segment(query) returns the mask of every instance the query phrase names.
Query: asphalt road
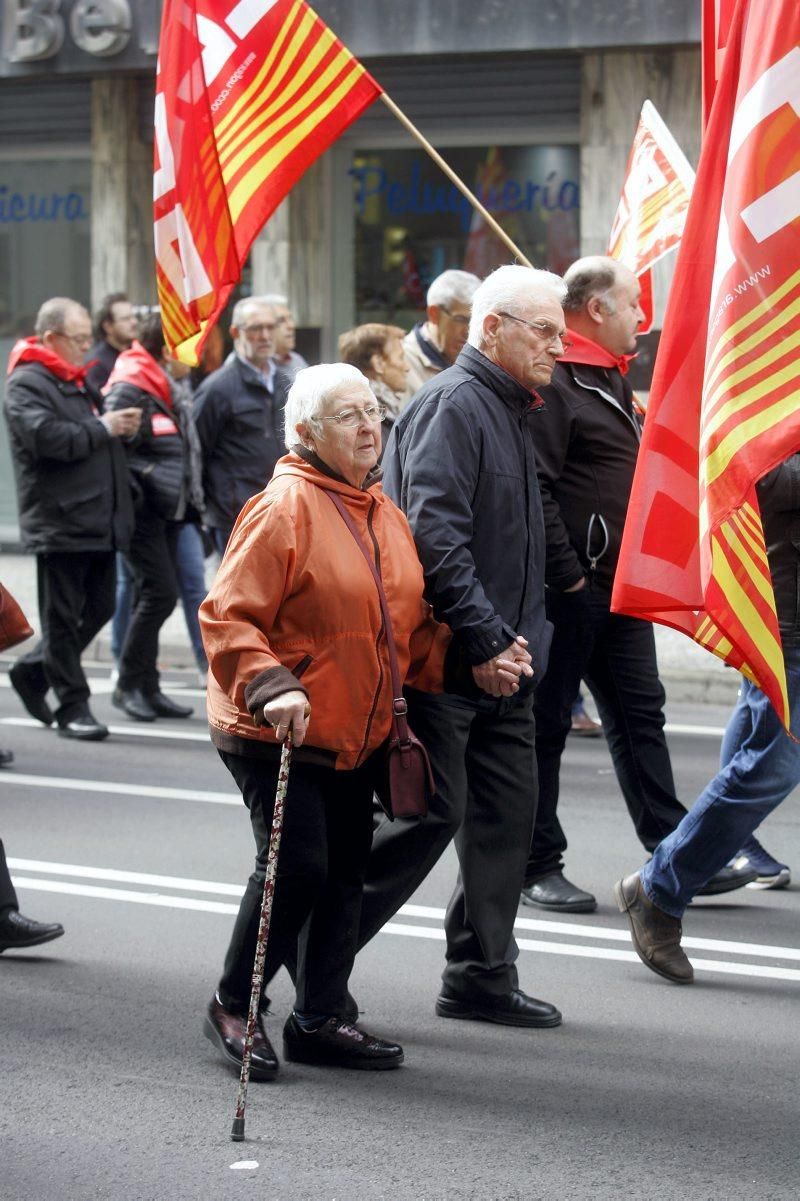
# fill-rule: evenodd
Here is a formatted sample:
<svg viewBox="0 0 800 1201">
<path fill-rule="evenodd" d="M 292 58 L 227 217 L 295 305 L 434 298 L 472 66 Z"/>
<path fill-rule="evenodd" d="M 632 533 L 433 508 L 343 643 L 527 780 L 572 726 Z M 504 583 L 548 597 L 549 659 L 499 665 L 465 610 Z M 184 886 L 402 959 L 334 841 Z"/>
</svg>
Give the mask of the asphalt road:
<svg viewBox="0 0 800 1201">
<path fill-rule="evenodd" d="M 107 677 L 98 671 L 95 711 L 113 727 L 106 744 L 77 746 L 26 720 L 2 672 L 0 676 L 0 745 L 14 747 L 17 763 L 0 775 L 0 826 L 25 914 L 65 923 L 66 937 L 46 947 L 0 958 L 0 1196 L 5 1201 L 173 1201 L 259 1197 L 259 1201 L 431 1201 L 643 1198 L 703 1201 L 800 1197 L 797 1124 L 800 969 L 798 890 L 738 893 L 694 904 L 684 924 L 697 974 L 696 985 L 682 989 L 662 981 L 638 964 L 611 896 L 611 884 L 643 861 L 602 743 L 571 740 L 564 768 L 563 819 L 571 840 L 567 873 L 601 900 L 597 914 L 560 920 L 523 907 L 519 912 L 520 976 L 526 990 L 560 1005 L 565 1023 L 557 1030 L 529 1031 L 438 1019 L 433 1011 L 443 956 L 441 920 L 456 871 L 449 852 L 400 916 L 360 955 L 352 981 L 365 1027 L 403 1042 L 407 1062 L 399 1072 L 371 1074 L 287 1065 L 275 1083 L 251 1085 L 245 1144 L 228 1140 L 237 1082 L 201 1035 L 202 1013 L 214 987 L 252 850 L 248 818 L 205 735 L 201 694 L 175 675 L 199 708 L 192 720 L 138 727 L 110 708 Z M 682 796 L 690 801 L 714 769 L 724 710 L 673 708 L 670 741 Z M 763 842 L 800 873 L 800 813 L 795 796 L 762 828 Z M 284 975 L 274 982 L 268 1028 L 278 1047 L 292 992 Z"/>
</svg>

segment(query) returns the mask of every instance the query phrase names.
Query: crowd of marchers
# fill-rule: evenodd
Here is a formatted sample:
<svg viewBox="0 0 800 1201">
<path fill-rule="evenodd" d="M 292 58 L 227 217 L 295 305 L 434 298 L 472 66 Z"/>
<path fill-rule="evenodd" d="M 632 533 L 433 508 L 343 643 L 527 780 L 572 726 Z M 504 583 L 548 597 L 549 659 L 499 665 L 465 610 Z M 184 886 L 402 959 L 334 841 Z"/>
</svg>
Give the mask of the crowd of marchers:
<svg viewBox="0 0 800 1201">
<path fill-rule="evenodd" d="M 651 625 L 611 610 L 611 592 L 645 415 L 626 377 L 643 316 L 637 277 L 611 258 L 592 257 L 575 262 L 563 277 L 525 267 L 501 267 L 485 279 L 449 270 L 430 284 L 425 317 L 411 330 L 370 322 L 339 338 L 340 362 L 309 367 L 295 349 L 293 316 L 282 296 L 248 297 L 232 309 L 230 355 L 193 374 L 169 352 L 157 313 L 140 321 L 121 293 L 107 298 L 94 324 L 78 302 L 56 298 L 41 306 L 34 333 L 12 348 L 5 402 L 24 544 L 36 556 L 41 640 L 10 669 L 11 684 L 31 716 L 69 739 L 97 741 L 109 733 L 92 713 L 80 655 L 112 616 L 117 675 L 112 702 L 135 722 L 189 716 L 191 710 L 162 693 L 157 663 L 159 630 L 181 597 L 207 700 L 211 739 L 248 806 L 257 851 L 220 977 L 205 1018 L 204 1032 L 233 1067 L 241 1062 L 281 748 L 291 729 L 294 747 L 264 982 L 286 965 L 297 988 L 282 1040 L 288 1060 L 370 1069 L 396 1068 L 405 1054 L 393 1039 L 364 1032 L 348 982 L 357 951 L 402 907 L 453 839 L 461 869 L 446 915 L 446 963 L 435 1011 L 442 1017 L 526 1027 L 559 1026 L 560 1010 L 520 987 L 513 928 L 519 902 L 553 913 L 592 913 L 597 900 L 564 876 L 565 834 L 558 818 L 560 766 L 582 680 L 596 705 L 622 796 L 648 860 L 614 887 L 641 962 L 671 982 L 691 983 L 694 971 L 681 945 L 681 917 L 693 897 L 749 887 L 784 887 L 791 873 L 754 838 L 755 829 L 800 781 L 800 753 L 761 692 L 745 680 L 724 738 L 720 770 L 687 811 L 677 796 L 665 733 L 664 702 Z M 794 711 L 800 708 L 799 454 L 762 479 L 758 488 Z M 374 802 L 397 705 L 391 677 L 401 680 L 410 726 L 428 751 L 435 785 L 426 818 L 391 820 Z M 37 945 L 64 932 L 21 915 L 0 847 L 0 949 Z M 251 1070 L 257 1080 L 275 1076 L 279 1059 L 259 1020 Z M 213 549 L 222 560 L 206 597 L 205 556 Z"/>
</svg>

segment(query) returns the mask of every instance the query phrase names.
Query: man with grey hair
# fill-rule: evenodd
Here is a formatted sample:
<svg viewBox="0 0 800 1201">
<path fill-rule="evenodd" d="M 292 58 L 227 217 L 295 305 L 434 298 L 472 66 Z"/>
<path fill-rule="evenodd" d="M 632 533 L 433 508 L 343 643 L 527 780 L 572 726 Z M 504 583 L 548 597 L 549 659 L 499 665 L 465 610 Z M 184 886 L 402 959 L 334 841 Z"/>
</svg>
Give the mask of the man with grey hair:
<svg viewBox="0 0 800 1201">
<path fill-rule="evenodd" d="M 206 503 L 206 519 L 217 551 L 223 553 L 234 523 L 245 501 L 265 487 L 283 450 L 283 411 L 290 382 L 286 374 L 275 366 L 273 359 L 277 321 L 276 310 L 259 296 L 239 300 L 233 309 L 230 331 L 235 347 L 222 366 L 202 383 L 195 398 L 194 417 L 203 453 L 203 481 Z"/>
<path fill-rule="evenodd" d="M 664 730 L 664 691 L 658 675 L 653 629 L 649 623 L 610 611 L 611 592 L 639 446 L 641 416 L 626 376 L 643 314 L 639 305 L 640 285 L 631 271 L 611 258 L 596 255 L 578 260 L 566 273 L 567 294 L 564 306 L 571 344 L 541 394 L 546 406 L 532 424 L 547 534 L 546 609 L 554 628 L 549 670 L 535 697 L 539 802 L 522 900 L 537 908 L 557 912 L 587 913 L 596 909 L 596 897 L 565 879 L 562 862 L 567 843 L 557 816 L 560 762 L 571 721 L 571 708 L 583 678 L 597 704 L 617 778 L 640 841 L 650 852 L 677 826 L 686 811 L 677 798 Z M 727 867 L 708 882 L 704 891 L 715 893 L 742 886 L 756 876 Z"/>
<path fill-rule="evenodd" d="M 564 284 L 551 273 L 510 265 L 492 273 L 473 295 L 470 335 L 455 364 L 427 383 L 396 421 L 384 456 L 384 488 L 408 516 L 425 574 L 426 594 L 438 618 L 454 632 L 445 672 L 445 693 L 435 696 L 407 689 L 410 724 L 430 753 L 437 790 L 426 822 L 381 821 L 376 829 L 366 875 L 359 941 L 364 944 L 406 901 L 454 837 L 461 871 L 446 917 L 447 961 L 436 1011 L 440 1016 L 530 1027 L 558 1026 L 562 1017 L 554 1006 L 519 990 L 513 932 L 536 802 L 533 689 L 546 668 L 550 630 L 544 611 L 544 527 L 535 465 L 532 411 L 540 405 L 536 389 L 548 382 L 562 348 Z"/>
<path fill-rule="evenodd" d="M 294 315 L 290 307 L 286 295 L 272 293 L 257 297 L 260 301 L 272 307 L 275 312 L 276 322 L 273 358 L 275 365 L 285 373 L 291 383 L 299 371 L 309 365 L 304 357 L 296 351 L 296 325 Z"/>
<path fill-rule="evenodd" d="M 105 413 L 101 396 L 87 383 L 84 359 L 92 340 L 91 319 L 83 306 L 68 298 L 52 298 L 39 309 L 34 337 L 19 340 L 12 349 L 4 404 L 14 465 L 23 544 L 36 555 L 41 642 L 12 666 L 9 679 L 29 713 L 48 727 L 55 719 L 60 736 L 93 742 L 107 737 L 109 729 L 95 719 L 88 708 L 90 690 L 80 662 L 82 652 L 114 613 L 116 550 L 126 550 L 133 530 L 133 512 L 127 463 L 121 440 L 136 433 L 142 413 L 135 407 Z M 51 687 L 59 701 L 54 713 L 46 698 Z"/>
<path fill-rule="evenodd" d="M 403 346 L 408 366 L 407 393 L 410 398 L 430 379 L 454 363 L 466 341 L 473 295 L 480 284 L 478 277 L 469 272 L 453 269 L 444 272 L 434 279 L 428 289 L 426 300 L 426 321 L 417 323 L 404 339 Z"/>
</svg>

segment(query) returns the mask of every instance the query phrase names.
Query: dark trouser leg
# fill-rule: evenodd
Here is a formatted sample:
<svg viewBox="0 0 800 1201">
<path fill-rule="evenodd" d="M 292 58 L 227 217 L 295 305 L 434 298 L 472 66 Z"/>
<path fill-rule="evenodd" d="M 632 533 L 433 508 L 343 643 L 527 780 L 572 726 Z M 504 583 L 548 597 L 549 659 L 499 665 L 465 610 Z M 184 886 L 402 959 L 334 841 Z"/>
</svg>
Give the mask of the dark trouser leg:
<svg viewBox="0 0 800 1201">
<path fill-rule="evenodd" d="M 571 723 L 571 711 L 593 644 L 593 630 L 587 588 L 571 593 L 558 593 L 548 590 L 546 594 L 547 615 L 554 627 L 548 670 L 535 692 L 536 748 L 539 793 L 534 829 L 525 876 L 526 884 L 562 869 L 567 841 L 557 816 L 560 764 Z"/>
<path fill-rule="evenodd" d="M 465 809 L 467 789 L 465 751 L 470 727 L 475 715 L 474 709 L 449 702 L 447 696 L 433 696 L 408 689 L 409 719 L 412 728 L 428 750 L 435 778 L 436 792 L 424 821 L 381 818 L 375 830 L 366 871 L 358 944 L 359 948 L 369 941 L 409 898 L 437 862 L 461 823 Z"/>
<path fill-rule="evenodd" d="M 597 632 L 592 656 L 585 673 L 585 679 L 597 703 L 618 781 L 638 837 L 648 851 L 653 851 L 660 841 L 675 828 L 686 814 L 686 808 L 677 800 L 669 752 L 664 733 L 664 690 L 658 675 L 653 629 L 650 624 L 631 617 L 610 613 L 608 594 L 592 594 Z"/>
<path fill-rule="evenodd" d="M 372 784 L 367 770 L 345 774 L 296 762 L 290 772 L 265 966 L 265 982 L 272 977 L 290 953 L 293 957 L 300 932 L 316 904 L 324 899 L 328 880 L 330 854 L 328 820 L 341 824 L 338 833 L 332 835 L 335 854 L 342 853 L 345 861 L 334 863 L 333 892 L 342 907 L 323 916 L 318 929 L 332 941 L 327 958 L 316 931 L 311 938 L 312 954 L 320 953 L 322 963 L 311 962 L 312 989 L 330 973 L 331 989 L 344 993 L 354 957 L 360 890 L 353 885 L 362 871 L 369 843 Z M 257 851 L 255 869 L 249 879 L 234 926 L 219 987 L 222 1005 L 235 1012 L 246 1013 L 249 1001 L 279 763 L 220 752 L 237 784 L 249 809 Z M 302 971 L 308 976 L 308 946 L 301 960 Z M 344 843 L 352 843 L 350 861 Z M 339 797 L 336 805 L 329 801 L 334 792 Z M 316 1004 L 319 996 L 312 992 L 311 1001 Z M 325 1000 L 323 982 L 319 995 Z"/>
<path fill-rule="evenodd" d="M 11 909 L 18 910 L 18 902 L 16 893 L 12 883 L 8 869 L 2 840 L 0 840 L 0 919 Z"/>
<path fill-rule="evenodd" d="M 515 963 L 518 953 L 513 931 L 533 827 L 537 792 L 534 718 L 532 696 L 524 700 L 501 702 L 496 713 L 479 713 L 471 725 L 466 755 L 468 791 L 465 819 L 455 836 L 461 874 L 446 914 L 447 962 L 443 975 L 444 984 L 458 994 L 505 996 L 519 985 Z"/>
<path fill-rule="evenodd" d="M 119 661 L 119 687 L 124 690 L 141 689 L 146 695 L 158 691 L 159 681 L 157 666 L 159 631 L 174 609 L 179 594 L 174 563 L 174 549 L 178 526 L 146 513 L 138 515 L 133 539 L 126 557 L 135 585 L 135 603 Z"/>
<path fill-rule="evenodd" d="M 114 553 L 110 552 L 57 553 L 37 556 L 37 582 L 42 638 L 39 644 L 20 660 L 31 673 L 32 683 L 42 682 L 41 692 L 52 686 L 60 702 L 56 717 L 61 724 L 68 722 L 85 708 L 90 692 L 80 661 L 82 652 L 111 617 L 114 607 Z"/>
</svg>

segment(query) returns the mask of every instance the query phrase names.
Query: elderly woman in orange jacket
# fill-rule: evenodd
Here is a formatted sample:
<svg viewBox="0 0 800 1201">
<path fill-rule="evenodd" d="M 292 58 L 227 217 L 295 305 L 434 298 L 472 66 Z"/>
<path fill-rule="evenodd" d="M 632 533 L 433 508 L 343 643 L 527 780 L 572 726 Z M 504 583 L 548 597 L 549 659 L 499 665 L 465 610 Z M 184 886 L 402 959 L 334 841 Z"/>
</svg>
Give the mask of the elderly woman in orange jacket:
<svg viewBox="0 0 800 1201">
<path fill-rule="evenodd" d="M 284 1053 L 289 1060 L 370 1069 L 394 1068 L 403 1061 L 402 1048 L 345 1022 L 347 984 L 354 960 L 365 863 L 371 844 L 373 791 L 382 745 L 390 732 L 392 696 L 386 638 L 376 584 L 364 557 L 327 491 L 333 491 L 344 504 L 380 570 L 392 620 L 401 676 L 417 688 L 440 692 L 448 629 L 435 622 L 423 597 L 423 577 L 410 530 L 402 512 L 383 494 L 376 471 L 383 411 L 360 371 L 350 365 L 330 364 L 300 370 L 286 404 L 286 442 L 291 452 L 280 460 L 265 491 L 248 501 L 237 520 L 217 578 L 199 614 L 209 663 L 208 710 L 212 741 L 241 791 L 251 819 L 258 852 L 234 928 L 223 972 L 205 1021 L 205 1034 L 238 1070 L 241 1059 L 281 742 L 291 726 L 295 743 L 268 946 L 265 980 L 298 948 L 296 1004 L 284 1027 Z M 261 1025 L 257 1033 L 251 1075 L 261 1080 L 275 1075 L 278 1061 Z"/>
</svg>

